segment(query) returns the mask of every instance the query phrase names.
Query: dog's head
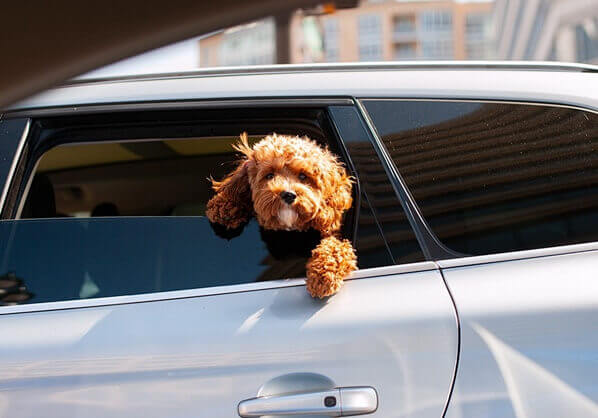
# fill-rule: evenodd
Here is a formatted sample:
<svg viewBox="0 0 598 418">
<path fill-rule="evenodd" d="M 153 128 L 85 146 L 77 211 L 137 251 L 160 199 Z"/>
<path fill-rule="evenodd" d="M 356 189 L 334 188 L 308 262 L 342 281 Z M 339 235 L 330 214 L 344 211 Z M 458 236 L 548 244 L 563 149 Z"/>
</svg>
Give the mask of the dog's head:
<svg viewBox="0 0 598 418">
<path fill-rule="evenodd" d="M 208 202 L 207 215 L 211 221 L 222 224 L 230 228 L 235 228 L 246 222 L 253 212 L 262 228 L 273 230 L 296 230 L 303 231 L 313 227 L 324 235 L 330 235 L 340 230 L 342 222 L 343 213 L 351 207 L 352 201 L 351 193 L 352 181 L 343 166 L 333 154 L 308 138 L 278 135 L 267 136 L 253 146 L 249 146 L 245 133 L 235 148 L 244 155 L 236 169 L 221 182 L 212 181 L 216 195 Z"/>
</svg>

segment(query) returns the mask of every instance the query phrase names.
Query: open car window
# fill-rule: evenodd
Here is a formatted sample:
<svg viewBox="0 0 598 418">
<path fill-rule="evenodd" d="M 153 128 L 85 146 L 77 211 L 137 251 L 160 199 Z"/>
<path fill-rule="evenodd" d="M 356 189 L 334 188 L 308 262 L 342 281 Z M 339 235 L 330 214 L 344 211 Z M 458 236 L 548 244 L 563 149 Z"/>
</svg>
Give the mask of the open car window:
<svg viewBox="0 0 598 418">
<path fill-rule="evenodd" d="M 4 255 L 0 265 L 1 303 L 6 304 L 47 302 L 138 294 L 250 283 L 272 280 L 305 277 L 305 265 L 320 236 L 291 232 L 273 238 L 252 219 L 236 236 L 225 236 L 205 218 L 206 205 L 213 194 L 209 178 L 221 179 L 235 167 L 239 156 L 232 147 L 238 140 L 238 127 L 221 113 L 198 112 L 196 119 L 179 122 L 172 114 L 160 116 L 163 124 L 156 124 L 154 116 L 116 116 L 111 122 L 96 115 L 88 120 L 48 120 L 37 122 L 41 127 L 29 140 L 27 157 L 19 169 L 22 174 L 10 196 L 17 196 L 12 204 L 14 219 L 0 222 L 0 247 Z M 359 196 L 359 188 L 356 184 L 354 192 L 354 206 L 346 215 L 342 236 L 353 241 L 357 250 L 359 268 L 383 266 L 394 263 L 367 202 Z M 250 143 L 256 142 L 268 133 L 262 126 L 274 126 L 279 133 L 308 136 L 335 152 L 351 171 L 351 166 L 336 137 L 320 113 L 310 110 L 302 115 L 268 121 L 267 111 L 247 123 Z M 285 251 L 290 242 L 298 247 Z"/>
</svg>

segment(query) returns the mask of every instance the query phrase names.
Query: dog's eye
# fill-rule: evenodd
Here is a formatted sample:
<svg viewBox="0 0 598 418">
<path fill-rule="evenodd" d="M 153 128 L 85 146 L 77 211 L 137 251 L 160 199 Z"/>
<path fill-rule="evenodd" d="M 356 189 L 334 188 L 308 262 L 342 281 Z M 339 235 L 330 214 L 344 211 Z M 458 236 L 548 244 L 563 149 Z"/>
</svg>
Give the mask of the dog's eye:
<svg viewBox="0 0 598 418">
<path fill-rule="evenodd" d="M 302 173 L 301 172 L 298 176 L 299 180 L 304 181 L 308 179 L 306 178 L 308 178 L 306 174 Z"/>
<path fill-rule="evenodd" d="M 268 173 L 265 177 L 265 179 L 270 180 L 274 178 L 274 173 Z"/>
</svg>

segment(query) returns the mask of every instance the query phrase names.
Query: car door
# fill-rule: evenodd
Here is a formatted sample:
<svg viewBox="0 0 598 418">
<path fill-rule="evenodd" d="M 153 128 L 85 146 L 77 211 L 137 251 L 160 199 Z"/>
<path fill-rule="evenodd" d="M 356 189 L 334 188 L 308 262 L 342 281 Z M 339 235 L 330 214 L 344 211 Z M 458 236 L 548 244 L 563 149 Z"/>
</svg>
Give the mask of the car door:
<svg viewBox="0 0 598 418">
<path fill-rule="evenodd" d="M 317 301 L 308 295 L 302 278 L 252 282 L 255 265 L 250 260 L 268 257 L 259 244 L 258 226 L 250 224 L 240 237 L 227 241 L 215 237 L 205 218 L 134 217 L 6 219 L 0 225 L 3 282 L 13 295 L 0 310 L 0 416 L 142 416 L 146 417 L 179 416 L 229 417 L 259 409 L 264 416 L 277 412 L 297 414 L 299 406 L 316 414 L 368 412 L 381 417 L 439 417 L 444 412 L 454 376 L 458 342 L 457 323 L 452 301 L 436 263 L 426 262 L 357 111 L 350 105 L 328 110 L 326 114 L 354 164 L 362 195 L 356 217 L 356 247 L 362 268 L 351 276 L 337 296 Z M 390 253 L 379 223 L 394 226 L 393 240 L 404 243 L 402 252 Z M 37 124 L 35 135 L 27 137 L 25 148 L 31 150 L 46 125 L 60 135 L 54 120 Z M 166 276 L 171 283 L 199 277 L 202 286 L 169 288 L 163 282 Z M 75 276 L 78 281 L 71 299 L 59 295 Z M 102 121 L 113 141 L 120 130 Z M 117 291 L 102 282 L 112 276 L 117 277 Z M 22 154 L 16 167 L 26 167 L 28 154 Z M 137 147 L 146 154 L 164 147 Z M 143 287 L 149 280 L 157 290 L 149 292 Z M 353 393 L 366 402 L 351 404 Z M 35 278 L 41 285 L 27 287 Z M 253 399 L 267 394 L 275 397 Z"/>
<path fill-rule="evenodd" d="M 597 139 L 598 117 L 594 111 L 574 107 L 493 101 L 365 100 L 365 106 L 384 144 L 418 206 L 430 243 L 437 242 L 438 263 L 455 301 L 460 321 L 461 341 L 459 363 L 455 386 L 446 417 L 485 417 L 598 416 L 598 388 L 595 377 L 598 372 L 598 289 L 595 274 L 598 263 Z"/>
</svg>

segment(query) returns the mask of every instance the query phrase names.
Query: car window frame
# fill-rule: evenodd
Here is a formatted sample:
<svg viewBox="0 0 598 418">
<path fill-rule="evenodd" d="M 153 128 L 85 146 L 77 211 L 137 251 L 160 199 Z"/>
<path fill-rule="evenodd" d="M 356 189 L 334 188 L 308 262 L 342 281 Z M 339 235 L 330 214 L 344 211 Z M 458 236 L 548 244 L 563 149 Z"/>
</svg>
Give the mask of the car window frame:
<svg viewBox="0 0 598 418">
<path fill-rule="evenodd" d="M 0 114 L 0 139 L 7 148 L 0 150 L 1 153 L 6 153 L 0 157 L 4 157 L 6 162 L 0 170 L 0 183 L 3 181 L 0 197 L 0 214 L 2 213 L 11 187 L 12 181 L 18 168 L 18 163 L 31 129 L 31 119 L 27 117 L 21 118 L 4 118 L 4 115 Z M 6 124 L 11 124 L 16 129 L 15 132 L 11 132 L 11 129 L 6 129 Z"/>
<path fill-rule="evenodd" d="M 65 300 L 0 307 L 0 315 L 5 314 L 68 309 L 97 306 L 103 306 L 176 299 L 255 291 L 288 287 L 304 286 L 304 278 L 294 278 L 260 282 L 253 282 L 210 287 L 127 295 L 121 295 L 97 298 Z M 342 158 L 350 172 L 356 178 L 354 194 L 357 198 L 355 208 L 359 209 L 359 201 L 361 194 L 358 174 L 344 142 L 327 110 L 328 106 L 337 105 L 355 107 L 355 101 L 351 98 L 290 98 L 288 99 L 268 99 L 230 100 L 185 102 L 147 103 L 144 109 L 158 110 L 187 109 L 203 108 L 208 109 L 222 109 L 238 107 L 247 104 L 258 107 L 282 106 L 287 107 L 313 107 L 325 110 Z M 27 112 L 18 112 L 15 117 L 27 117 L 32 127 L 22 139 L 20 149 L 13 157 L 13 171 L 5 186 L 8 191 L 7 195 L 21 203 L 21 197 L 27 185 L 31 182 L 32 176 L 27 177 L 27 182 L 23 184 L 31 151 L 29 147 L 31 136 L 39 134 L 39 127 L 35 127 L 35 119 L 39 117 L 75 114 L 91 114 L 109 111 L 124 112 L 136 110 L 139 103 L 100 106 L 93 106 L 78 108 L 62 108 L 32 109 Z M 352 273 L 348 280 L 360 279 L 439 269 L 436 264 L 424 260 L 419 262 L 399 264 L 390 264 L 383 266 L 360 269 Z M 353 222 L 353 242 L 355 242 L 359 214 L 356 210 Z M 2 221 L 15 219 L 7 216 L 7 208 L 3 207 Z M 36 159 L 34 166 L 40 161 Z M 380 234 L 384 238 L 381 229 Z"/>
</svg>

